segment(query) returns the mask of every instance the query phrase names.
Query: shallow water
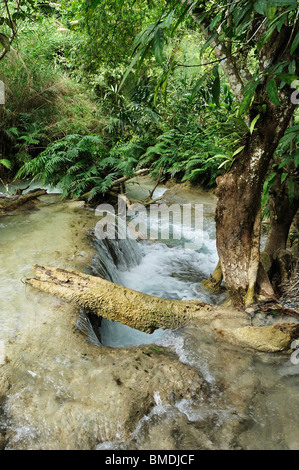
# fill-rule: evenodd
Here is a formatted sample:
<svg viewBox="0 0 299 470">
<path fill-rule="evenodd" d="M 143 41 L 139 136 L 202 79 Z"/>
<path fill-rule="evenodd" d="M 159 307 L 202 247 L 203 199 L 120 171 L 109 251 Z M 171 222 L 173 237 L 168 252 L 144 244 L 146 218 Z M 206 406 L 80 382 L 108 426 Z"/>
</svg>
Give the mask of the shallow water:
<svg viewBox="0 0 299 470">
<path fill-rule="evenodd" d="M 35 263 L 77 269 L 82 269 L 90 261 L 93 251 L 92 246 L 87 244 L 83 245 L 82 241 L 85 237 L 85 232 L 92 228 L 96 219 L 93 212 L 76 209 L 76 203 L 61 203 L 59 195 L 54 194 L 42 197 L 35 209 L 0 217 L 0 251 L 1 255 L 0 272 L 0 340 L 7 342 L 8 340 L 13 339 L 25 328 L 32 328 L 47 316 L 47 312 L 60 304 L 60 300 L 31 291 L 24 283 L 24 279 L 33 275 L 32 267 Z"/>
<path fill-rule="evenodd" d="M 105 321 L 101 331 L 102 343 L 118 348 L 130 344 L 156 343 L 157 347 L 168 347 L 175 352 L 180 361 L 197 370 L 204 378 L 210 391 L 207 399 L 182 399 L 173 404 L 163 403 L 158 392 L 153 397 L 155 405 L 149 413 L 141 417 L 129 439 L 123 440 L 117 431 L 111 439 L 111 432 L 96 449 L 159 449 L 163 442 L 163 448 L 196 449 L 234 448 L 251 449 L 299 449 L 299 368 L 291 363 L 289 355 L 252 353 L 229 346 L 212 337 L 207 337 L 197 329 L 190 327 L 175 331 L 158 331 L 151 335 L 146 335 L 118 324 Z M 214 224 L 210 209 L 204 222 L 204 233 L 202 249 L 197 251 L 187 250 L 177 242 L 175 247 L 161 242 L 143 241 L 137 244 L 132 243 L 129 254 L 122 246 L 123 261 L 116 264 L 109 256 L 109 247 L 98 244 L 94 247 L 85 236 L 86 231 L 94 227 L 97 219 L 92 211 L 86 211 L 72 203 L 60 203 L 58 194 L 42 197 L 36 209 L 0 218 L 0 247 L 1 253 L 0 276 L 0 338 L 9 348 L 9 341 L 17 341 L 19 333 L 30 329 L 34 335 L 34 328 L 44 321 L 48 314 L 61 304 L 60 300 L 25 287 L 21 280 L 33 274 L 31 267 L 34 263 L 57 266 L 94 272 L 102 270 L 116 282 L 150 294 L 173 298 L 197 298 L 216 303 L 224 299 L 210 296 L 200 288 L 201 280 L 211 273 L 217 261 Z M 61 364 L 52 364 L 50 357 L 46 368 L 52 371 L 48 380 L 57 381 L 55 388 L 63 394 Z M 15 429 L 17 442 L 39 431 L 32 429 L 29 421 L 26 426 Z M 230 425 L 238 424 L 238 434 L 230 433 Z M 47 424 L 41 419 L 41 428 Z M 97 253 L 91 263 L 95 248 Z M 114 254 L 120 248 L 114 247 Z"/>
</svg>

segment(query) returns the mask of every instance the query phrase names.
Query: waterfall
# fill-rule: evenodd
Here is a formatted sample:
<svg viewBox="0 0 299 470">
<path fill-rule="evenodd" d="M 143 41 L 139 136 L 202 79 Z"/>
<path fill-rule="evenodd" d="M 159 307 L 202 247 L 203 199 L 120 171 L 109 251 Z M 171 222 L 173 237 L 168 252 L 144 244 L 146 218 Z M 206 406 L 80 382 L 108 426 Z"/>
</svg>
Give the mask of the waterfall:
<svg viewBox="0 0 299 470">
<path fill-rule="evenodd" d="M 160 297 L 189 300 L 198 299 L 211 303 L 218 303 L 224 299 L 225 295 L 215 295 L 207 293 L 201 286 L 202 280 L 208 277 L 216 265 L 218 260 L 216 248 L 213 220 L 207 220 L 205 224 L 202 247 L 198 250 L 184 249 L 184 238 L 180 244 L 176 240 L 176 245 L 167 243 L 160 240 L 154 242 L 146 240 L 139 242 L 128 232 L 129 228 L 124 220 L 120 220 L 112 213 L 111 217 L 106 232 L 102 232 L 103 224 L 98 231 L 94 229 L 94 245 L 96 253 L 88 270 L 89 274 L 102 277 L 114 283 L 152 295 Z M 102 319 L 100 330 L 95 332 L 101 339 L 101 344 L 113 347 L 122 347 L 134 344 L 146 344 L 153 343 L 160 344 L 161 340 L 165 335 L 163 330 L 157 330 L 152 334 L 143 333 L 117 322 Z M 80 317 L 78 327 L 85 332 L 90 341 L 94 342 L 93 332 L 88 333 L 89 328 L 95 327 L 87 319 Z M 182 225 L 173 225 L 173 230 L 180 231 Z"/>
<path fill-rule="evenodd" d="M 136 240 L 132 237 L 128 236 L 124 237 L 122 232 L 117 223 L 118 219 L 116 216 L 116 222 L 114 227 L 115 231 L 115 238 L 102 238 L 98 237 L 95 229 L 94 236 L 94 244 L 96 253 L 90 267 L 91 274 L 102 277 L 117 284 L 122 284 L 121 276 L 120 273 L 128 270 L 140 264 L 142 259 L 142 253 Z M 127 232 L 126 235 L 130 235 Z"/>
<path fill-rule="evenodd" d="M 95 254 L 91 264 L 87 270 L 89 274 L 98 276 L 120 285 L 125 285 L 125 280 L 128 273 L 142 263 L 143 255 L 139 243 L 128 233 L 125 239 L 117 223 L 118 219 L 116 216 L 115 231 L 115 238 L 102 238 L 98 237 L 95 230 L 93 234 L 93 241 L 95 249 Z M 151 343 L 162 334 L 162 330 L 158 330 L 154 333 L 150 335 L 133 329 L 118 322 L 113 322 L 103 318 L 100 325 L 95 323 L 87 312 L 81 311 L 77 323 L 77 327 L 87 336 L 87 340 L 93 344 L 115 347 L 122 347 L 134 344 L 142 344 Z"/>
</svg>

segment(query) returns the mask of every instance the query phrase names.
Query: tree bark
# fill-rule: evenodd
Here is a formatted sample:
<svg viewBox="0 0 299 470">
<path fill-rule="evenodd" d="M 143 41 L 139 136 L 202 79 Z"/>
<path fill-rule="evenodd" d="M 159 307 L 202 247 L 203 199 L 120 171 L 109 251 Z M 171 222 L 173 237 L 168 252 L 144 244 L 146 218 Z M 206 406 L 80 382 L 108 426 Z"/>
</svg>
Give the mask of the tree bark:
<svg viewBox="0 0 299 470">
<path fill-rule="evenodd" d="M 287 186 L 285 182 L 282 185 L 279 180 L 274 186 L 272 190 L 272 195 L 269 202 L 270 206 L 270 227 L 265 248 L 265 252 L 273 259 L 274 254 L 279 250 L 286 249 L 287 241 L 290 228 L 294 218 L 299 208 L 299 200 L 298 187 L 291 204 L 290 202 Z"/>
<path fill-rule="evenodd" d="M 235 305 L 242 306 L 254 301 L 252 289 L 256 284 L 259 262 L 259 239 L 258 220 L 260 216 L 262 186 L 269 163 L 278 144 L 286 129 L 295 108 L 286 92 L 281 94 L 282 106 L 278 107 L 272 104 L 266 95 L 265 91 L 260 89 L 258 93 L 264 93 L 263 101 L 267 103 L 267 112 L 260 117 L 255 131 L 253 135 L 248 134 L 243 151 L 238 155 L 230 171 L 217 179 L 217 190 L 216 225 L 217 247 L 225 284 Z"/>
<path fill-rule="evenodd" d="M 209 278 L 202 281 L 202 286 L 206 289 L 215 292 L 219 292 L 221 289 L 221 285 L 223 278 L 222 270 L 221 266 L 220 261 L 219 261 L 214 271 L 209 277 Z"/>
<path fill-rule="evenodd" d="M 211 306 L 200 301 L 188 301 L 170 300 L 138 292 L 113 283 L 102 278 L 81 273 L 76 271 L 35 265 L 34 268 L 40 279 L 27 279 L 26 283 L 45 292 L 56 295 L 69 301 L 73 301 L 86 310 L 113 321 L 117 321 L 144 332 L 151 333 L 158 328 L 165 329 L 175 329 L 183 326 L 193 318 L 202 317 L 202 309 L 207 313 Z"/>
<path fill-rule="evenodd" d="M 217 335 L 221 338 L 236 345 L 260 351 L 271 352 L 281 351 L 289 348 L 291 341 L 299 336 L 299 325 L 291 322 L 279 323 L 271 326 L 259 327 L 249 325 L 247 316 L 241 311 L 207 304 L 196 300 L 186 301 L 167 299 L 156 297 L 132 290 L 97 277 L 71 270 L 35 265 L 34 269 L 40 278 L 27 279 L 26 283 L 40 290 L 60 297 L 70 302 L 74 302 L 86 311 L 111 320 L 120 322 L 131 327 L 147 333 L 151 333 L 158 328 L 165 329 L 175 329 L 192 324 L 206 331 Z"/>
<path fill-rule="evenodd" d="M 290 86 L 286 86 L 278 91 L 281 106 L 276 106 L 270 101 L 267 90 L 270 67 L 286 62 L 290 62 L 290 44 L 298 32 L 298 22 L 296 18 L 294 26 L 283 26 L 280 31 L 274 30 L 270 37 L 256 53 L 260 73 L 263 77 L 256 89 L 253 102 L 250 107 L 248 115 L 244 119 L 249 122 L 260 114 L 253 134 L 247 133 L 244 150 L 237 157 L 229 172 L 217 179 L 217 192 L 218 200 L 216 212 L 216 228 L 218 253 L 225 284 L 235 305 L 243 307 L 253 302 L 258 290 L 265 297 L 269 296 L 275 298 L 265 271 L 259 262 L 259 232 L 262 186 L 270 161 L 277 146 L 287 127 L 295 109 L 295 105 L 291 102 Z M 239 102 L 243 100 L 243 90 L 251 75 L 244 71 L 246 67 L 231 52 L 231 40 L 227 36 L 226 45 L 220 37 L 221 26 L 214 33 L 212 45 L 230 85 L 231 89 Z M 210 37 L 212 19 L 207 12 L 205 2 L 195 3 L 189 1 L 180 3 L 189 8 L 188 13 L 200 27 L 205 37 Z M 257 44 L 266 32 L 263 19 L 256 13 L 253 19 L 253 32 L 251 36 Z M 240 56 L 244 59 L 247 53 L 240 49 Z M 229 15 L 227 21 L 232 21 Z M 266 110 L 261 111 L 266 105 Z"/>
</svg>

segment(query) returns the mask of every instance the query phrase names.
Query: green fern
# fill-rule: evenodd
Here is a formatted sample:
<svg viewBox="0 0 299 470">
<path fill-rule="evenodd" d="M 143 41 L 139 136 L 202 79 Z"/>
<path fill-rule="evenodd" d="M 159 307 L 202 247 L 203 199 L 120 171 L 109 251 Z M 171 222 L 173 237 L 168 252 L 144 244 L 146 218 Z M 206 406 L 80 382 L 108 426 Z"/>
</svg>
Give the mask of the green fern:
<svg viewBox="0 0 299 470">
<path fill-rule="evenodd" d="M 35 181 L 39 181 L 43 184 L 61 188 L 63 197 L 79 197 L 88 192 L 90 199 L 100 194 L 105 194 L 113 184 L 114 180 L 123 175 L 133 175 L 136 166 L 138 162 L 136 158 L 128 156 L 120 155 L 119 149 L 115 151 L 108 152 L 101 137 L 97 135 L 83 136 L 75 134 L 66 137 L 52 144 L 43 152 L 37 157 L 23 165 L 16 176 L 18 178 L 31 177 Z"/>
</svg>

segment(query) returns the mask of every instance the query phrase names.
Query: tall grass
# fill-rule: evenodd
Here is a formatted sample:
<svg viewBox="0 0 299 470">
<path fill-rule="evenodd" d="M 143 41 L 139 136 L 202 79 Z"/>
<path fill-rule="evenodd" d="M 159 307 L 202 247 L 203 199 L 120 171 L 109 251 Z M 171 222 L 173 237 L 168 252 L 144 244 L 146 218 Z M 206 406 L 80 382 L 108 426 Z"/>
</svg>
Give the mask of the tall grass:
<svg viewBox="0 0 299 470">
<path fill-rule="evenodd" d="M 97 114 L 97 109 L 90 92 L 68 75 L 64 65 L 66 61 L 66 53 L 70 45 L 70 39 L 57 31 L 57 27 L 49 21 L 35 26 L 27 25 L 26 32 L 20 33 L 18 44 L 18 50 L 13 49 L 0 64 L 0 78 L 5 84 L 6 105 L 0 107 L 0 157 L 12 161 L 11 170 L 12 174 L 24 163 L 45 149 L 48 144 L 69 134 L 87 134 L 100 132 L 99 118 Z"/>
</svg>

